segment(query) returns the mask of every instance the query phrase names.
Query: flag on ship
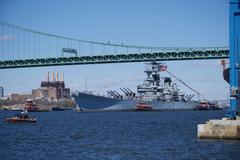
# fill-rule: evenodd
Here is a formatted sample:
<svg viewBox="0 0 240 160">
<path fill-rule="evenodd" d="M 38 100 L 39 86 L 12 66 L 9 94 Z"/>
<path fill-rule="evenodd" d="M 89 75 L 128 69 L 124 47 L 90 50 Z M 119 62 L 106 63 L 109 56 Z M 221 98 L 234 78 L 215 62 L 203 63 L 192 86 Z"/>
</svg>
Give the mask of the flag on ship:
<svg viewBox="0 0 240 160">
<path fill-rule="evenodd" d="M 167 69 L 167 65 L 161 64 L 159 66 L 159 70 L 160 72 L 168 70 Z"/>
</svg>

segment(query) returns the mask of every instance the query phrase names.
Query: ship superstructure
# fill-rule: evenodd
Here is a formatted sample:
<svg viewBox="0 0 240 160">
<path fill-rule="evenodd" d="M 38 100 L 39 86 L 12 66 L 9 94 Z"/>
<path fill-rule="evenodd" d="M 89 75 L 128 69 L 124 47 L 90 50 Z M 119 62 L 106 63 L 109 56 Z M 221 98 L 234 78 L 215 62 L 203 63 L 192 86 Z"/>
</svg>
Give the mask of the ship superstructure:
<svg viewBox="0 0 240 160">
<path fill-rule="evenodd" d="M 136 97 L 146 101 L 186 101 L 185 97 L 184 99 L 184 94 L 180 92 L 178 88 L 176 83 L 173 83 L 171 78 L 169 77 L 162 77 L 160 76 L 160 72 L 162 72 L 166 71 L 167 67 L 166 65 L 161 63 L 151 62 L 146 65 L 146 68 L 144 72 L 146 73 L 147 77 L 144 81 L 142 85 L 138 85 L 137 88 L 138 97 Z"/>
<path fill-rule="evenodd" d="M 141 85 L 137 85 L 137 92 L 135 93 L 128 88 L 119 88 L 125 94 L 121 94 L 114 90 L 107 90 L 107 96 L 99 96 L 84 92 L 80 92 L 73 95 L 77 104 L 80 108 L 87 109 L 93 109 L 116 110 L 131 110 L 135 109 L 138 103 L 148 103 L 152 108 L 156 110 L 167 109 L 193 109 L 197 103 L 192 102 L 193 95 L 186 95 L 180 91 L 176 83 L 174 83 L 171 77 L 161 76 L 160 72 L 168 72 L 166 64 L 155 62 L 150 62 L 146 64 L 144 72 L 146 74 L 146 78 Z"/>
</svg>

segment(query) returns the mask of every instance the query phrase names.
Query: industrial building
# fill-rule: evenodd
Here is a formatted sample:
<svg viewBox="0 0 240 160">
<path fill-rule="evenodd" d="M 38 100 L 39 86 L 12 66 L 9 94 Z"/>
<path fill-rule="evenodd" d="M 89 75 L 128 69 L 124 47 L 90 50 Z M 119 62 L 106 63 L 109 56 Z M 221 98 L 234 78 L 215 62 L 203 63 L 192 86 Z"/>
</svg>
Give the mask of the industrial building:
<svg viewBox="0 0 240 160">
<path fill-rule="evenodd" d="M 13 93 L 10 95 L 10 99 L 13 100 L 17 101 L 21 101 L 26 102 L 24 101 L 28 98 L 32 98 L 32 95 L 28 94 L 21 94 Z"/>
<path fill-rule="evenodd" d="M 41 88 L 34 90 L 32 90 L 32 96 L 36 99 L 46 99 L 50 101 L 58 101 L 65 98 L 70 98 L 70 88 L 65 88 L 64 76 L 63 73 L 60 73 L 60 76 L 58 72 L 57 71 L 55 75 L 54 71 L 52 74 L 52 78 L 50 81 L 50 76 L 48 71 L 47 77 L 45 81 L 41 81 Z"/>
</svg>

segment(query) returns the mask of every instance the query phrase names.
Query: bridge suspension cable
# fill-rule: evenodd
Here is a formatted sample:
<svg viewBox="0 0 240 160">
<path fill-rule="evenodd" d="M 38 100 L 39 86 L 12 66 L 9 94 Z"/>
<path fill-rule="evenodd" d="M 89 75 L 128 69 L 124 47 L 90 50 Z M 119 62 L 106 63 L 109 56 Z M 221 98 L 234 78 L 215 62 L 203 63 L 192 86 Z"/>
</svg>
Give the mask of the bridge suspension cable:
<svg viewBox="0 0 240 160">
<path fill-rule="evenodd" d="M 121 43 L 122 44 L 114 44 L 109 41 L 107 43 L 101 42 L 92 41 L 76 39 L 74 38 L 70 38 L 53 34 L 46 33 L 25 28 L 11 24 L 4 22 L 0 21 L 0 25 L 3 26 L 10 28 L 13 28 L 17 30 L 21 30 L 27 32 L 29 32 L 35 34 L 39 34 L 43 36 L 55 37 L 56 38 L 63 39 L 71 41 L 76 41 L 86 43 L 101 45 L 117 47 L 129 48 L 134 49 L 144 49 L 161 50 L 180 50 L 178 51 L 185 50 L 201 50 L 206 49 L 206 50 L 214 48 L 228 48 L 226 47 L 161 47 L 149 46 L 145 46 L 129 45 Z"/>
</svg>

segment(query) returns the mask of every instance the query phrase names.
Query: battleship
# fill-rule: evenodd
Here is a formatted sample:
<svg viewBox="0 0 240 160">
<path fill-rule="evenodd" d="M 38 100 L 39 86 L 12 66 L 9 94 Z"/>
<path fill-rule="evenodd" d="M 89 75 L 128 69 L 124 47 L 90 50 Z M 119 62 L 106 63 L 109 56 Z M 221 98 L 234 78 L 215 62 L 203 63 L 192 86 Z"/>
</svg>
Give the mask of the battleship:
<svg viewBox="0 0 240 160">
<path fill-rule="evenodd" d="M 142 84 L 137 86 L 137 93 L 134 92 L 128 88 L 119 88 L 124 93 L 122 94 L 114 90 L 107 90 L 107 95 L 105 96 L 97 95 L 90 92 L 77 92 L 73 94 L 75 100 L 77 105 L 81 111 L 88 110 L 116 111 L 133 110 L 138 110 L 139 103 L 145 106 L 151 107 L 151 110 L 168 110 L 189 109 L 193 109 L 197 106 L 197 102 L 192 100 L 195 95 L 187 95 L 180 91 L 176 83 L 174 83 L 172 77 L 165 77 L 161 75 L 161 72 L 168 72 L 166 64 L 155 62 L 156 61 L 147 63 L 146 64 L 144 72 L 147 76 L 145 80 L 144 80 Z M 180 80 L 184 85 L 188 86 L 185 83 Z M 188 87 L 194 91 L 191 87 Z"/>
</svg>

